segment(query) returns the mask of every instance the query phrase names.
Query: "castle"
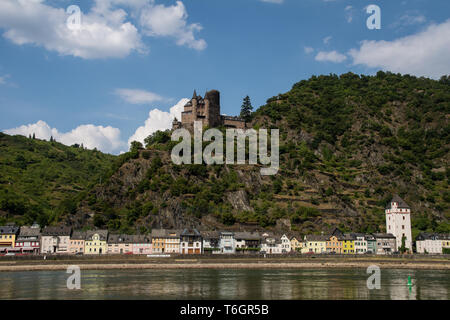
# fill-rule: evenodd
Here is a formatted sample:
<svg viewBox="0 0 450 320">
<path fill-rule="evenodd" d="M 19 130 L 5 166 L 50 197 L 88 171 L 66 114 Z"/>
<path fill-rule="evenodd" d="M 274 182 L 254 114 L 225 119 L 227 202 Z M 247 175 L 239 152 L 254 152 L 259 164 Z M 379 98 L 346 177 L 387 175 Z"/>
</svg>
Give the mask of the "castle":
<svg viewBox="0 0 450 320">
<path fill-rule="evenodd" d="M 175 118 L 172 124 L 172 129 L 184 128 L 193 131 L 194 121 L 201 121 L 204 127 L 216 127 L 223 126 L 229 128 L 245 129 L 246 125 L 245 121 L 238 117 L 220 115 L 220 92 L 216 90 L 207 91 L 203 99 L 194 89 L 193 97 L 184 107 L 181 118 L 181 122 Z"/>
</svg>

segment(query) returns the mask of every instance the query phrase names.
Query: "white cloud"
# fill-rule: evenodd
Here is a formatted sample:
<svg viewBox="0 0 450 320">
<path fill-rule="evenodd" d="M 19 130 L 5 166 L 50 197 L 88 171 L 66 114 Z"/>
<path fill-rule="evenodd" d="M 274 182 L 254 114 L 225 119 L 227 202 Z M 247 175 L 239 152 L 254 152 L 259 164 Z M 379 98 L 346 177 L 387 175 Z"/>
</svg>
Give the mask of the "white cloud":
<svg viewBox="0 0 450 320">
<path fill-rule="evenodd" d="M 347 58 L 346 56 L 334 50 L 327 52 L 323 51 L 317 52 L 319 53 L 315 56 L 315 60 L 317 61 L 324 62 L 328 61 L 329 62 L 340 63 L 346 60 Z"/>
<path fill-rule="evenodd" d="M 332 36 L 328 36 L 324 38 L 323 41 L 324 44 L 328 44 L 332 38 Z"/>
<path fill-rule="evenodd" d="M 5 30 L 3 36 L 18 45 L 30 44 L 43 47 L 50 51 L 55 51 L 62 55 L 70 55 L 86 59 L 107 58 L 123 58 L 135 51 L 141 53 L 147 53 L 148 49 L 142 41 L 142 33 L 153 36 L 162 36 L 175 37 L 177 45 L 183 45 L 200 50 L 206 48 L 205 40 L 195 38 L 194 33 L 203 29 L 199 24 L 187 24 L 187 13 L 183 3 L 179 1 L 173 6 L 155 5 L 153 0 L 94 0 L 94 4 L 87 14 L 82 13 L 80 30 L 72 30 L 67 27 L 66 23 L 69 16 L 63 8 L 52 7 L 43 0 L 0 0 L 0 28 Z M 142 30 L 128 20 L 133 18 L 142 22 Z"/>
<path fill-rule="evenodd" d="M 148 91 L 137 89 L 128 89 L 120 88 L 115 90 L 115 93 L 119 96 L 125 101 L 132 104 L 148 104 L 159 101 L 163 101 L 165 99 L 164 98 L 155 93 Z"/>
<path fill-rule="evenodd" d="M 27 136 L 35 134 L 36 138 L 40 139 L 49 140 L 51 136 L 58 141 L 66 145 L 72 145 L 76 143 L 82 144 L 89 149 L 96 148 L 104 152 L 113 153 L 117 152 L 119 148 L 123 148 L 125 144 L 120 137 L 120 130 L 109 126 L 96 126 L 91 124 L 81 125 L 69 132 L 64 133 L 60 132 L 55 128 L 51 128 L 45 121 L 40 120 L 33 124 L 23 125 L 19 127 L 5 130 L 3 130 L 6 134 L 15 135 L 22 135 Z"/>
<path fill-rule="evenodd" d="M 187 19 L 188 15 L 184 4 L 180 1 L 176 1 L 176 4 L 172 6 L 156 5 L 150 5 L 142 9 L 140 18 L 140 22 L 143 28 L 144 34 L 151 36 L 166 36 L 175 38 L 178 45 L 184 45 L 197 50 L 203 50 L 207 47 L 205 40 L 201 39 L 196 39 L 194 33 L 203 29 L 200 24 L 187 24 Z"/>
<path fill-rule="evenodd" d="M 353 59 L 353 65 L 364 65 L 371 68 L 381 68 L 389 71 L 420 76 L 427 76 L 433 78 L 438 78 L 444 74 L 448 74 L 450 70 L 450 19 L 445 22 L 440 24 L 432 24 L 424 30 L 418 33 L 391 41 L 370 41 L 366 40 L 362 41 L 359 49 L 350 49 L 349 54 Z"/>
<path fill-rule="evenodd" d="M 304 52 L 307 54 L 312 54 L 310 53 L 314 52 L 314 48 L 310 47 L 304 47 Z"/>
<path fill-rule="evenodd" d="M 175 117 L 179 120 L 181 120 L 181 112 L 183 111 L 184 105 L 190 100 L 183 97 L 177 104 L 170 108 L 169 112 L 162 111 L 158 109 L 154 109 L 149 112 L 149 116 L 144 125 L 138 128 L 132 136 L 128 140 L 128 144 L 131 144 L 132 141 L 138 141 L 144 143 L 144 139 L 153 133 L 159 130 L 163 131 L 172 128 L 172 122 Z"/>
<path fill-rule="evenodd" d="M 63 55 L 71 55 L 87 59 L 100 58 L 120 58 L 128 55 L 133 49 L 144 53 L 145 49 L 138 31 L 134 25 L 125 21 L 126 12 L 121 9 L 105 11 L 101 11 L 97 5 L 101 0 L 97 2 L 88 14 L 82 15 L 81 26 L 79 30 L 72 30 L 67 27 L 66 22 L 69 16 L 63 8 L 57 8 L 47 5 L 41 0 L 30 1 L 18 0 L 1 0 L 0 5 L 0 28 L 7 29 L 3 36 L 18 45 L 31 44 L 44 47 L 50 51 L 55 51 Z"/>
</svg>

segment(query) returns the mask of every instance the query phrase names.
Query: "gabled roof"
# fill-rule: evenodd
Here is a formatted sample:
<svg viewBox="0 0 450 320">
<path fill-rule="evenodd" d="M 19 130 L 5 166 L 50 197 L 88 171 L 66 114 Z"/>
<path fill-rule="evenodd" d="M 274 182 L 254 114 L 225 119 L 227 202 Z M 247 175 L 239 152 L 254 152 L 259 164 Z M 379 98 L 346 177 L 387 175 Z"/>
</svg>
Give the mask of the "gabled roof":
<svg viewBox="0 0 450 320">
<path fill-rule="evenodd" d="M 339 238 L 343 236 L 343 232 L 339 229 L 337 228 L 338 227 L 334 228 L 331 234 L 331 236 L 337 236 L 335 237 Z"/>
<path fill-rule="evenodd" d="M 212 239 L 217 239 L 217 241 L 220 237 L 220 233 L 217 231 L 201 231 L 201 236 L 202 234 L 203 239 L 207 240 Z"/>
<path fill-rule="evenodd" d="M 108 237 L 108 230 L 89 230 L 88 232 L 87 230 L 86 239 L 87 241 L 91 241 L 93 236 L 96 234 L 100 235 L 99 236 L 99 240 L 102 241 L 106 241 Z"/>
<path fill-rule="evenodd" d="M 147 244 L 151 243 L 151 237 L 150 237 L 147 235 L 133 235 L 132 238 L 132 242 L 135 243 L 147 243 Z"/>
<path fill-rule="evenodd" d="M 348 234 L 344 234 L 341 239 L 345 241 L 349 241 L 354 240 L 356 239 L 354 235 L 355 234 L 350 234 L 346 233 Z"/>
<path fill-rule="evenodd" d="M 410 209 L 409 205 L 401 198 L 396 194 L 395 194 L 390 202 L 387 204 L 386 209 L 391 209 L 393 201 L 397 203 L 397 208 L 399 208 Z"/>
<path fill-rule="evenodd" d="M 429 240 L 446 240 L 446 238 L 444 234 L 432 233 L 421 232 L 416 238 L 416 241 Z"/>
<path fill-rule="evenodd" d="M 61 226 L 52 226 L 48 227 L 45 227 L 43 231 L 42 232 L 42 236 L 70 236 L 72 232 L 72 228 L 71 227 Z"/>
<path fill-rule="evenodd" d="M 253 233 L 247 232 L 236 232 L 235 235 L 235 239 L 240 240 L 260 240 L 261 238 L 261 237 L 258 232 Z"/>
<path fill-rule="evenodd" d="M 0 234 L 18 234 L 19 230 L 19 227 L 13 226 L 0 226 Z"/>
<path fill-rule="evenodd" d="M 71 240 L 86 240 L 87 233 L 84 231 L 73 231 L 72 235 L 71 236 Z"/>
<path fill-rule="evenodd" d="M 201 236 L 200 232 L 196 229 L 184 229 L 181 234 L 181 236 L 197 236 L 197 237 Z"/>
<path fill-rule="evenodd" d="M 20 228 L 19 237 L 37 237 L 41 235 L 40 230 L 39 228 L 24 226 Z"/>
<path fill-rule="evenodd" d="M 181 231 L 180 230 L 170 229 L 152 229 L 151 236 L 153 238 L 179 238 L 181 233 Z"/>
<path fill-rule="evenodd" d="M 118 244 L 121 243 L 132 243 L 133 239 L 131 235 L 121 234 L 110 234 L 108 238 L 108 243 Z"/>
</svg>

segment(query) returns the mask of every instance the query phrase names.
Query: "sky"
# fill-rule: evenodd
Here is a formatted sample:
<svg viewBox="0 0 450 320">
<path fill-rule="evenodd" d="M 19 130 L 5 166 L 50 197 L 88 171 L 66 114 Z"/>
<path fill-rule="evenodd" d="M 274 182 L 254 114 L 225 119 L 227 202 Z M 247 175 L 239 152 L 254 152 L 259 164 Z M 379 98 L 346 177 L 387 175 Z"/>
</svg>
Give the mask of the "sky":
<svg viewBox="0 0 450 320">
<path fill-rule="evenodd" d="M 205 90 L 218 89 L 221 93 L 221 110 L 223 114 L 238 115 L 244 96 L 249 95 L 255 109 L 264 104 L 268 98 L 290 90 L 293 84 L 314 75 L 353 72 L 360 74 L 374 74 L 379 70 L 383 70 L 438 79 L 445 74 L 450 74 L 450 0 L 172 0 L 0 0 L 0 131 L 10 134 L 35 134 L 37 138 L 49 140 L 50 136 L 67 145 L 77 143 L 109 153 L 118 154 L 128 150 L 130 141 L 140 141 L 153 132 L 170 128 L 174 117 L 179 118 L 184 105 L 195 89 L 203 97 Z M 369 29 L 367 24 L 374 12 L 366 12 L 369 5 L 377 5 L 380 10 L 380 29 Z M 80 21 L 75 8 L 69 6 L 78 6 Z"/>
</svg>

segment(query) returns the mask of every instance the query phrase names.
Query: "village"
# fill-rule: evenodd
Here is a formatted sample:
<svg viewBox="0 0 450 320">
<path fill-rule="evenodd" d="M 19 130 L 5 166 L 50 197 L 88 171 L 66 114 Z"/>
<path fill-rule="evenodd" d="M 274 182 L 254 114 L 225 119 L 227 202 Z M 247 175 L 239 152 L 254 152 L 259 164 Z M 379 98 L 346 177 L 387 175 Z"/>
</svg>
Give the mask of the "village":
<svg viewBox="0 0 450 320">
<path fill-rule="evenodd" d="M 439 254 L 448 253 L 450 249 L 450 234 L 420 233 L 416 238 L 414 252 L 411 234 L 410 207 L 396 194 L 385 208 L 387 233 L 344 233 L 336 227 L 331 233 L 301 235 L 295 232 L 275 233 L 271 232 L 201 231 L 191 228 L 179 229 L 153 229 L 149 235 L 133 235 L 109 233 L 108 230 L 100 230 L 78 231 L 66 226 L 48 226 L 41 229 L 39 225 L 25 226 L 0 226 L 0 256 L 26 255 L 146 255 L 150 256 L 165 255 L 199 255 L 220 254 L 224 255 L 251 254 L 277 255 L 282 254 L 331 254 L 354 255 L 367 254 L 384 255 L 417 253 L 422 254 Z"/>
</svg>

